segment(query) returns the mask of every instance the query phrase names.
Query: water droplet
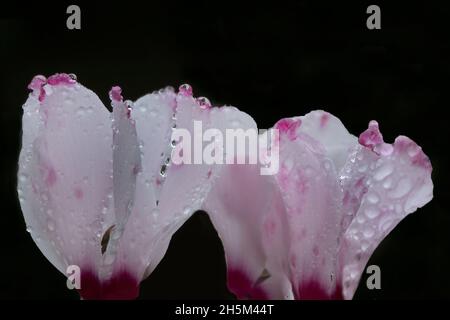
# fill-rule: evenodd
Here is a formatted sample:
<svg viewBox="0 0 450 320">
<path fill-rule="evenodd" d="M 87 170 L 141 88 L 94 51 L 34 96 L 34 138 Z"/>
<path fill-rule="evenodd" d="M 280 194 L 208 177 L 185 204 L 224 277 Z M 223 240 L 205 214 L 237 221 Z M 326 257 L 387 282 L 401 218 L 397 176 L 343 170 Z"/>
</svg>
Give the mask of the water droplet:
<svg viewBox="0 0 450 320">
<path fill-rule="evenodd" d="M 52 221 L 54 220 L 48 219 L 47 224 L 47 228 L 48 226 L 49 231 L 54 231 L 55 229 L 55 223 Z"/>
<path fill-rule="evenodd" d="M 83 107 L 79 107 L 76 112 L 76 115 L 81 117 L 82 116 L 85 114 L 85 111 Z"/>
<path fill-rule="evenodd" d="M 367 199 L 370 203 L 375 204 L 379 202 L 379 198 L 377 194 L 373 192 L 371 192 L 367 195 Z"/>
<path fill-rule="evenodd" d="M 369 227 L 365 229 L 363 233 L 364 237 L 368 239 L 372 237 L 373 237 L 374 233 L 374 230 L 371 228 Z"/>
<path fill-rule="evenodd" d="M 403 197 L 409 193 L 412 188 L 411 182 L 408 178 L 404 178 L 400 180 L 397 185 L 388 195 L 391 199 L 398 199 Z"/>
<path fill-rule="evenodd" d="M 369 247 L 369 243 L 365 242 L 362 242 L 361 245 L 361 249 L 362 251 L 366 251 Z"/>
<path fill-rule="evenodd" d="M 165 164 L 161 166 L 160 175 L 163 177 L 167 176 L 166 175 L 167 166 Z"/>
<path fill-rule="evenodd" d="M 369 219 L 373 219 L 379 216 L 380 212 L 377 208 L 373 207 L 369 207 L 365 209 L 365 214 Z"/>
<path fill-rule="evenodd" d="M 361 161 L 365 158 L 364 157 L 363 153 L 358 153 L 356 156 L 357 160 Z"/>
<path fill-rule="evenodd" d="M 379 225 L 379 229 L 383 232 L 385 232 L 389 230 L 392 226 L 394 222 L 392 217 L 388 216 L 386 216 L 380 221 Z"/>
<path fill-rule="evenodd" d="M 363 224 L 366 220 L 364 215 L 357 215 L 356 220 L 359 224 Z"/>
<path fill-rule="evenodd" d="M 358 170 L 360 173 L 364 173 L 367 169 L 368 168 L 367 164 L 361 164 L 358 168 Z"/>
<path fill-rule="evenodd" d="M 383 187 L 386 189 L 387 189 L 391 188 L 392 184 L 392 180 L 389 176 L 383 183 Z"/>
<path fill-rule="evenodd" d="M 170 86 L 166 86 L 163 90 L 163 93 L 165 91 L 174 92 L 175 91 L 174 87 Z"/>
<path fill-rule="evenodd" d="M 382 165 L 375 173 L 373 177 L 376 181 L 381 181 L 392 173 L 394 168 L 393 167 L 391 164 L 384 164 L 386 165 Z"/>
<path fill-rule="evenodd" d="M 152 215 L 155 220 L 157 218 L 159 214 L 159 210 L 158 208 L 154 208 L 151 212 Z"/>
<path fill-rule="evenodd" d="M 331 169 L 331 165 L 329 161 L 327 159 L 325 162 L 324 160 L 323 166 L 327 171 Z"/>
<path fill-rule="evenodd" d="M 179 93 L 184 96 L 191 96 L 193 95 L 193 91 L 192 87 L 188 84 L 182 84 L 179 88 Z"/>
<path fill-rule="evenodd" d="M 77 81 L 77 77 L 76 74 L 72 73 L 70 73 L 69 76 L 72 80 Z"/>
<path fill-rule="evenodd" d="M 235 128 L 241 127 L 240 126 L 241 124 L 239 120 L 234 120 L 231 122 L 231 126 Z"/>
<path fill-rule="evenodd" d="M 407 213 L 414 212 L 416 209 L 417 211 L 418 203 L 417 198 L 415 197 L 408 197 L 405 202 L 403 208 L 403 210 Z"/>
<path fill-rule="evenodd" d="M 411 158 L 414 157 L 420 152 L 421 148 L 419 146 L 415 145 L 412 145 L 408 147 L 407 152 L 408 154 Z"/>
<path fill-rule="evenodd" d="M 32 227 L 31 226 L 27 226 L 26 229 L 27 232 L 31 234 L 32 232 Z"/>
<path fill-rule="evenodd" d="M 177 142 L 176 140 L 172 140 L 171 142 L 171 146 L 174 147 L 176 146 Z"/>
<path fill-rule="evenodd" d="M 134 105 L 132 101 L 131 100 L 127 100 L 124 102 L 129 112 L 130 110 L 131 112 L 131 108 L 132 109 Z"/>
<path fill-rule="evenodd" d="M 208 98 L 204 97 L 200 97 L 196 99 L 198 100 L 197 101 L 202 109 L 207 109 L 211 107 L 211 104 Z"/>
<path fill-rule="evenodd" d="M 184 215 L 188 215 L 191 211 L 191 208 L 189 206 L 185 206 L 183 209 L 183 213 Z"/>
<path fill-rule="evenodd" d="M 19 181 L 23 183 L 27 181 L 27 176 L 24 174 L 20 174 L 19 177 Z"/>
</svg>

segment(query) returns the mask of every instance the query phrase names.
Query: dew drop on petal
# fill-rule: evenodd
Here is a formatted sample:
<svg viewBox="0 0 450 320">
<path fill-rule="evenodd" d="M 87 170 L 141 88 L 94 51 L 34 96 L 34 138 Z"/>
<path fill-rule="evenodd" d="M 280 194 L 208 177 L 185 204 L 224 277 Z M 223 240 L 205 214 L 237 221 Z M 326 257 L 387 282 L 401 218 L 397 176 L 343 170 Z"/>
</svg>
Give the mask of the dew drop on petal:
<svg viewBox="0 0 450 320">
<path fill-rule="evenodd" d="M 365 219 L 364 215 L 357 215 L 356 220 L 357 222 L 361 224 L 365 223 L 366 219 Z M 367 211 L 366 214 L 367 216 Z"/>
<path fill-rule="evenodd" d="M 55 229 L 55 224 L 53 220 L 52 219 L 48 219 L 47 224 L 48 230 L 50 231 L 54 231 Z"/>
<path fill-rule="evenodd" d="M 408 178 L 404 178 L 400 180 L 397 185 L 388 195 L 390 198 L 395 199 L 401 198 L 405 196 L 405 195 L 409 193 L 412 187 L 410 180 Z"/>
<path fill-rule="evenodd" d="M 159 210 L 158 208 L 154 208 L 151 212 L 152 215 L 155 220 L 159 215 Z"/>
<path fill-rule="evenodd" d="M 331 165 L 329 161 L 325 160 L 323 164 L 324 169 L 328 171 L 329 170 L 331 169 Z"/>
<path fill-rule="evenodd" d="M 369 247 L 369 243 L 364 241 L 364 242 L 361 243 L 361 249 L 362 251 L 366 251 Z"/>
<path fill-rule="evenodd" d="M 371 204 L 375 204 L 379 202 L 379 198 L 377 194 L 373 192 L 371 192 L 367 194 L 367 199 Z"/>
<path fill-rule="evenodd" d="M 363 235 L 366 239 L 368 239 L 372 238 L 374 234 L 374 230 L 370 227 L 368 227 L 364 230 Z"/>
<path fill-rule="evenodd" d="M 196 99 L 198 100 L 197 101 L 202 109 L 207 109 L 211 107 L 211 104 L 208 98 L 204 97 L 200 97 Z"/>
<path fill-rule="evenodd" d="M 419 146 L 415 145 L 412 145 L 408 147 L 407 151 L 408 155 L 412 158 L 414 157 L 420 152 L 421 148 Z"/>
<path fill-rule="evenodd" d="M 368 168 L 367 164 L 361 164 L 358 168 L 358 170 L 360 173 L 364 173 L 367 169 Z"/>
<path fill-rule="evenodd" d="M 373 207 L 369 207 L 365 209 L 365 214 L 369 219 L 373 219 L 379 216 L 380 212 L 377 208 Z"/>
<path fill-rule="evenodd" d="M 393 168 L 392 165 L 388 164 L 384 164 L 386 165 L 382 165 L 375 173 L 373 178 L 378 181 L 380 181 L 387 177 L 388 176 L 393 172 Z"/>
<path fill-rule="evenodd" d="M 183 95 L 184 96 L 191 96 L 193 95 L 193 91 L 192 87 L 188 84 L 184 84 L 179 87 L 179 94 Z"/>
<path fill-rule="evenodd" d="M 83 107 L 79 107 L 76 112 L 77 116 L 81 116 L 80 117 L 84 115 L 85 113 L 85 111 Z"/>
<path fill-rule="evenodd" d="M 389 176 L 388 178 L 385 178 L 387 179 L 383 181 L 383 187 L 386 189 L 390 189 L 392 186 L 392 180 Z"/>
<path fill-rule="evenodd" d="M 161 166 L 160 175 L 163 177 L 167 176 L 166 175 L 167 167 L 165 164 Z"/>
</svg>

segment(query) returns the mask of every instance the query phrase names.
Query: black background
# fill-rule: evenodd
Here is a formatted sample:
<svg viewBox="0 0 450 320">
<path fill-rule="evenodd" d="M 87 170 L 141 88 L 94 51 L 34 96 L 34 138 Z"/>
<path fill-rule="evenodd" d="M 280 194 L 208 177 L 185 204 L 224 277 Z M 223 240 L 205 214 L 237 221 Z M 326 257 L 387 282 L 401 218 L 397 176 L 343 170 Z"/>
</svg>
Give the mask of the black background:
<svg viewBox="0 0 450 320">
<path fill-rule="evenodd" d="M 81 7 L 81 30 L 67 30 L 66 25 L 68 3 L 62 1 L 52 4 L 40 1 L 26 4 L 0 4 L 0 34 L 1 160 L 0 275 L 0 298 L 40 298 L 77 299 L 79 295 L 66 289 L 65 279 L 42 255 L 26 232 L 15 189 L 20 138 L 22 106 L 28 96 L 27 85 L 35 74 L 51 75 L 56 72 L 75 73 L 82 84 L 96 92 L 105 104 L 109 103 L 107 93 L 112 85 L 120 84 L 126 98 L 134 100 L 147 93 L 169 85 L 176 87 L 183 83 L 192 84 L 196 96 L 206 96 L 216 105 L 234 105 L 253 116 L 261 129 L 271 127 L 279 118 L 302 115 L 316 108 L 327 110 L 340 118 L 355 136 L 363 131 L 371 118 L 379 121 L 385 140 L 391 142 L 398 134 L 405 134 L 421 145 L 432 161 L 435 198 L 427 205 L 402 221 L 377 249 L 369 263 L 380 265 L 382 272 L 382 290 L 366 290 L 364 275 L 355 299 L 450 298 L 450 246 L 448 130 L 450 123 L 447 117 L 449 72 L 448 37 L 442 30 L 448 19 L 448 9 L 431 3 L 399 2 L 388 4 L 376 2 L 381 8 L 382 30 L 366 29 L 366 8 L 372 2 L 316 1 L 294 1 L 247 5 L 208 1 L 196 3 L 191 1 L 156 3 L 150 1 L 113 3 L 105 2 L 88 3 L 73 1 Z M 141 284 L 141 298 L 196 298 L 210 299 L 234 298 L 226 289 L 223 249 L 215 231 L 205 213 L 196 213 L 175 235 L 166 255 L 153 274 Z"/>
</svg>

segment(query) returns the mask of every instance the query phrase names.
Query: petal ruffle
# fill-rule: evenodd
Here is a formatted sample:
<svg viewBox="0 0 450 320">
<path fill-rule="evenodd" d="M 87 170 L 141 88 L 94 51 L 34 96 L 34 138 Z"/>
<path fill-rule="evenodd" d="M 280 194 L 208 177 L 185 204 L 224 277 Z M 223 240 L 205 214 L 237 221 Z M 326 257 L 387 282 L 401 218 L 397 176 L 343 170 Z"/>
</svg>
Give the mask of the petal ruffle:
<svg viewBox="0 0 450 320">
<path fill-rule="evenodd" d="M 364 268 L 371 255 L 378 245 L 393 228 L 407 215 L 430 201 L 433 195 L 433 184 L 431 178 L 431 163 L 420 147 L 410 139 L 404 136 L 397 137 L 393 145 L 384 143 L 376 122 L 372 120 L 367 131 L 361 134 L 359 141 L 365 146 L 356 146 L 341 172 L 341 183 L 344 190 L 343 206 L 346 214 L 343 223 L 344 234 L 340 248 L 340 260 L 341 266 L 343 294 L 346 299 L 352 298 Z"/>
</svg>

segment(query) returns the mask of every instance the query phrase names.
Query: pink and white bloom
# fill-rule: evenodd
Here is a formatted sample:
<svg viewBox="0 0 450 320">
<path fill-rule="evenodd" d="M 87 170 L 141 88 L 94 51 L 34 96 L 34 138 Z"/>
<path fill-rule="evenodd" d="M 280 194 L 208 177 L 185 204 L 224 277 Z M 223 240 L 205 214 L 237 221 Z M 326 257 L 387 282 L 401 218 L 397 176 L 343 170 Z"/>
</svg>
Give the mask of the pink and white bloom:
<svg viewBox="0 0 450 320">
<path fill-rule="evenodd" d="M 205 128 L 225 128 L 237 119 L 242 126 L 257 127 L 249 116 L 231 107 L 211 108 L 206 98 L 192 98 L 192 89 L 184 84 L 176 94 L 170 87 L 144 96 L 133 103 L 124 101 L 119 87 L 113 87 L 110 93 L 113 111 L 109 112 L 97 95 L 77 82 L 73 75 L 56 74 L 48 78 L 36 76 L 28 86 L 32 91 L 24 106 L 22 148 L 19 160 L 18 193 L 27 228 L 38 247 L 51 263 L 66 276 L 67 266 L 78 265 L 81 271 L 81 297 L 89 299 L 135 298 L 139 291 L 139 283 L 151 273 L 163 257 L 172 235 L 202 204 L 218 174 L 219 167 L 204 165 L 170 165 L 170 158 L 174 142 L 170 141 L 172 129 L 176 127 L 192 130 L 193 120 L 201 120 Z"/>
<path fill-rule="evenodd" d="M 22 148 L 19 159 L 18 192 L 27 227 L 38 247 L 54 266 L 64 274 L 69 266 L 76 265 L 81 269 L 81 297 L 90 299 L 136 298 L 140 282 L 152 272 L 164 255 L 172 235 L 196 210 L 203 209 L 208 212 L 223 242 L 228 268 L 228 286 L 239 298 L 314 299 L 352 298 L 366 263 L 379 243 L 403 218 L 432 199 L 431 164 L 419 146 L 407 137 L 399 136 L 393 144 L 385 143 L 375 121 L 358 138 L 350 134 L 336 117 L 322 111 L 313 111 L 305 116 L 280 120 L 275 126 L 280 135 L 268 149 L 279 150 L 280 171 L 273 176 L 261 175 L 260 164 L 209 165 L 205 164 L 175 164 L 170 161 L 175 146 L 182 142 L 172 141 L 172 129 L 181 127 L 192 133 L 194 121 L 201 121 L 204 129 L 212 128 L 224 132 L 227 128 L 258 129 L 251 117 L 233 107 L 212 108 L 207 98 L 193 98 L 189 85 L 182 85 L 178 93 L 169 88 L 145 96 L 132 103 L 123 100 L 119 86 L 110 90 L 113 112 L 109 112 L 96 95 L 67 74 L 57 74 L 47 78 L 37 75 L 28 86 L 32 91 L 24 106 Z"/>
<path fill-rule="evenodd" d="M 228 287 L 239 298 L 264 299 L 352 299 L 365 266 L 371 255 L 382 240 L 403 218 L 432 199 L 433 185 L 431 178 L 432 167 L 428 158 L 414 141 L 404 136 L 398 136 L 393 144 L 384 143 L 376 121 L 371 121 L 368 129 L 357 138 L 349 133 L 339 119 L 324 111 L 314 111 L 304 116 L 280 120 L 275 126 L 279 131 L 280 170 L 275 176 L 260 176 L 258 165 L 233 165 L 225 167 L 220 179 L 213 187 L 203 207 L 208 212 L 224 246 L 227 264 Z"/>
</svg>

